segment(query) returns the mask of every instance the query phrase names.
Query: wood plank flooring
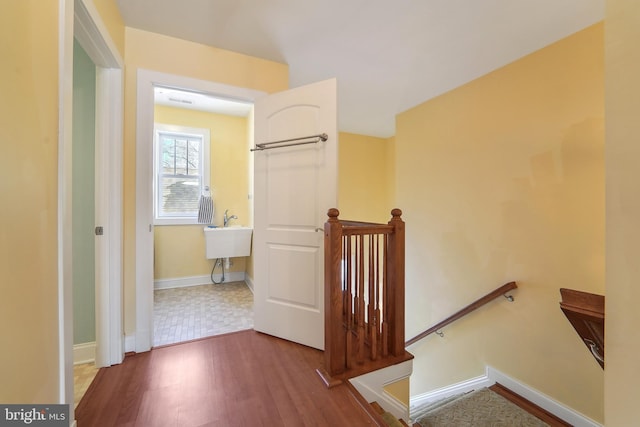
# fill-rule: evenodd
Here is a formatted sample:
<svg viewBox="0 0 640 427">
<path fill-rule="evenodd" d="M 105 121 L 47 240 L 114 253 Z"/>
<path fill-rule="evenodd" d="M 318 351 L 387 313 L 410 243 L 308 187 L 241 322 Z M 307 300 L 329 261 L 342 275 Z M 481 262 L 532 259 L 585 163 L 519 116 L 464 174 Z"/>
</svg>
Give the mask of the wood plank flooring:
<svg viewBox="0 0 640 427">
<path fill-rule="evenodd" d="M 101 369 L 74 413 L 79 427 L 140 426 L 148 427 L 179 426 L 368 426 L 377 424 L 343 384 L 328 390 L 314 370 L 322 365 L 323 352 L 249 330 L 156 349 L 149 352 L 127 356 L 121 365 Z"/>
</svg>

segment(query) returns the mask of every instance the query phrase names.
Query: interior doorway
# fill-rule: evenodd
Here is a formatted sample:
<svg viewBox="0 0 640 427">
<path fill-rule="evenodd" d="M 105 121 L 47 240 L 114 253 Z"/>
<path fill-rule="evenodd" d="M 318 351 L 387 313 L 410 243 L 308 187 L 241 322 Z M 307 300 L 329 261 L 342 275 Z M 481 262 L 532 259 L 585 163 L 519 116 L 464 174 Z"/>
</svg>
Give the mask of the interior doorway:
<svg viewBox="0 0 640 427">
<path fill-rule="evenodd" d="M 100 160 L 95 163 L 95 221 L 103 225 L 105 232 L 102 239 L 95 241 L 95 365 L 101 367 L 120 363 L 124 357 L 124 338 L 122 332 L 122 167 L 123 85 L 122 73 L 124 62 L 103 24 L 93 2 L 86 0 L 61 3 L 61 18 L 59 60 L 63 67 L 60 77 L 60 116 L 61 120 L 58 169 L 59 183 L 58 202 L 60 209 L 58 223 L 59 237 L 60 272 L 58 305 L 60 314 L 59 321 L 59 378 L 60 402 L 70 403 L 74 401 L 74 380 L 73 271 L 73 258 L 72 243 L 74 236 L 72 213 L 73 173 L 72 167 L 73 135 L 73 81 L 66 77 L 73 76 L 73 50 L 74 38 L 80 44 L 95 66 L 95 157 Z"/>
<path fill-rule="evenodd" d="M 250 226 L 251 199 L 249 195 L 249 135 L 252 104 L 213 96 L 209 94 L 161 86 L 154 86 L 153 180 L 154 248 L 153 346 L 157 347 L 245 329 L 253 328 L 253 295 L 245 282 L 246 258 L 232 258 L 226 261 L 205 258 L 204 228 L 208 226 L 223 226 L 225 210 L 230 223 Z M 213 208 L 211 219 L 201 217 L 202 223 L 198 222 L 199 198 L 205 188 L 212 201 Z"/>
<path fill-rule="evenodd" d="M 181 279 L 174 277 L 156 279 L 155 274 L 156 255 L 155 250 L 156 223 L 154 215 L 153 187 L 154 183 L 153 162 L 153 147 L 155 98 L 157 88 L 176 90 L 184 97 L 205 95 L 212 98 L 251 104 L 259 97 L 264 96 L 262 92 L 179 76 L 139 69 L 137 85 L 137 123 L 136 146 L 136 323 L 135 352 L 148 351 L 154 346 L 154 290 L 158 280 Z M 252 111 L 247 119 L 249 127 L 243 149 L 248 153 L 250 142 L 253 138 L 252 123 Z M 219 221 L 227 207 L 216 206 L 216 216 Z M 182 282 L 184 284 L 192 277 L 202 280 L 201 273 L 191 276 L 187 272 Z M 252 212 L 250 208 L 246 215 L 247 224 L 252 224 Z M 248 156 L 249 162 L 248 171 L 253 171 L 252 158 Z M 202 226 L 195 226 L 195 233 L 203 233 Z M 249 194 L 245 194 L 248 200 L 253 190 L 249 185 Z M 204 253 L 200 253 L 199 257 L 204 259 Z M 204 252 L 202 245 L 199 250 Z"/>
<path fill-rule="evenodd" d="M 84 394 L 88 385 L 85 379 L 98 372 L 95 365 L 96 335 L 96 309 L 95 305 L 96 273 L 96 258 L 94 229 L 95 225 L 95 141 L 96 66 L 79 43 L 74 38 L 73 61 L 73 118 L 72 153 L 72 216 L 73 300 L 73 351 L 74 373 L 74 403 L 77 404 Z M 79 375 L 85 372 L 90 375 Z"/>
</svg>

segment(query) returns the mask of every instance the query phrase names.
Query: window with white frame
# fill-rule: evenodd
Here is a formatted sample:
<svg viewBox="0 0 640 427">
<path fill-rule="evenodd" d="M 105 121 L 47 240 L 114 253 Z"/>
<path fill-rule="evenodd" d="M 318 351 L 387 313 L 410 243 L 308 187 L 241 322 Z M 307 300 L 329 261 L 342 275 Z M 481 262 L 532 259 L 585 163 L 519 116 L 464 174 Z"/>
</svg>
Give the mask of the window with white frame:
<svg viewBox="0 0 640 427">
<path fill-rule="evenodd" d="M 154 219 L 156 224 L 197 224 L 199 199 L 204 187 L 209 185 L 209 174 L 210 162 L 209 149 L 210 137 L 208 129 L 191 128 L 162 124 L 155 124 L 154 142 Z"/>
</svg>

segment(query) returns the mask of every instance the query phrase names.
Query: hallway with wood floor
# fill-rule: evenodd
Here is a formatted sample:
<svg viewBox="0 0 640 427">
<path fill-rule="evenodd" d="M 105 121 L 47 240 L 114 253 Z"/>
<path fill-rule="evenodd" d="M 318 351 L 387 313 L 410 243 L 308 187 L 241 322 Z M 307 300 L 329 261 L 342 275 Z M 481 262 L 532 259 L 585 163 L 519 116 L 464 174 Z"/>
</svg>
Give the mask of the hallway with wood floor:
<svg viewBox="0 0 640 427">
<path fill-rule="evenodd" d="M 314 370 L 323 364 L 323 352 L 256 332 L 248 330 L 165 347 L 157 348 L 151 351 L 127 356 L 123 364 L 101 369 L 76 410 L 76 419 L 80 427 L 139 426 L 164 426 L 187 427 L 194 426 L 360 426 L 377 425 L 353 395 L 349 387 L 343 384 L 328 390 Z"/>
</svg>

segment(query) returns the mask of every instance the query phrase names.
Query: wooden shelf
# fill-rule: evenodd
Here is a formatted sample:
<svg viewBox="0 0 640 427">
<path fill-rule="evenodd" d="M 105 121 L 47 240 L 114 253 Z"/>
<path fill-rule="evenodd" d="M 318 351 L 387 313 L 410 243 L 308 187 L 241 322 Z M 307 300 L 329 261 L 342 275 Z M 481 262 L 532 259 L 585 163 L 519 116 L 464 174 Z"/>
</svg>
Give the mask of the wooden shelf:
<svg viewBox="0 0 640 427">
<path fill-rule="evenodd" d="M 605 296 L 570 289 L 560 288 L 562 299 L 560 306 L 563 312 L 578 334 L 601 367 L 604 369 L 605 345 L 604 339 L 605 301 Z"/>
</svg>

